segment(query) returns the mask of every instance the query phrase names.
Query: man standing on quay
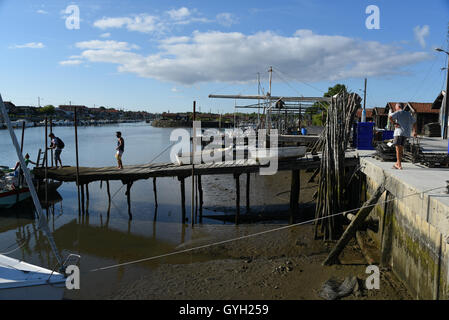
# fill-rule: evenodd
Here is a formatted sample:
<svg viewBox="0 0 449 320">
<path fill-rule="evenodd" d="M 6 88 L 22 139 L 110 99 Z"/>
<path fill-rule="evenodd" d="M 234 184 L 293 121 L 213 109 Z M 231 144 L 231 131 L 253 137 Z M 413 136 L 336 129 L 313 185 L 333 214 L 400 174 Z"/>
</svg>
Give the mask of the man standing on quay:
<svg viewBox="0 0 449 320">
<path fill-rule="evenodd" d="M 393 167 L 393 169 L 397 169 L 402 170 L 402 165 L 401 160 L 402 160 L 404 144 L 410 136 L 412 127 L 413 127 L 413 136 L 416 137 L 417 136 L 416 127 L 416 119 L 412 116 L 410 112 L 403 110 L 405 106 L 401 103 L 397 103 L 395 106 L 395 112 L 390 115 L 390 120 L 395 126 L 393 143 L 396 148 L 396 153 L 397 161 Z"/>
</svg>

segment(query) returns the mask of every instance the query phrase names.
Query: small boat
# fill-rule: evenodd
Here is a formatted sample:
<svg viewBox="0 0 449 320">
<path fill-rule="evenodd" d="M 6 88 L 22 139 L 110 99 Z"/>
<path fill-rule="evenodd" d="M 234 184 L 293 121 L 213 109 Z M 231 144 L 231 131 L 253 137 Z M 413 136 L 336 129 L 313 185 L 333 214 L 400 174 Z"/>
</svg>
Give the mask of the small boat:
<svg viewBox="0 0 449 320">
<path fill-rule="evenodd" d="M 30 192 L 28 188 L 24 187 L 25 188 L 21 188 L 12 190 L 4 190 L 0 191 L 0 209 L 3 208 L 10 208 L 19 202 L 20 202 L 29 198 L 31 197 Z"/>
<path fill-rule="evenodd" d="M 233 148 L 234 147 L 230 146 L 225 148 L 219 148 L 207 149 L 200 151 L 194 153 L 194 159 L 200 159 L 201 163 L 205 162 L 204 159 L 207 159 L 207 162 L 211 161 L 212 162 L 221 162 L 223 154 L 225 155 L 228 153 L 232 152 Z M 178 165 L 186 165 L 191 164 L 192 157 L 191 152 L 189 152 L 182 154 L 181 152 L 176 155 L 176 160 Z"/>
<path fill-rule="evenodd" d="M 12 258 L 0 254 L 0 300 L 17 300 L 26 298 L 28 300 L 61 300 L 63 297 L 65 286 L 66 277 L 62 274 Z"/>
<path fill-rule="evenodd" d="M 299 158 L 305 156 L 308 147 L 302 146 L 297 147 L 281 147 L 277 148 L 277 153 L 274 148 L 273 150 L 262 148 L 249 148 L 249 158 L 259 161 L 269 161 L 274 160 L 277 158 L 279 161 Z"/>
</svg>

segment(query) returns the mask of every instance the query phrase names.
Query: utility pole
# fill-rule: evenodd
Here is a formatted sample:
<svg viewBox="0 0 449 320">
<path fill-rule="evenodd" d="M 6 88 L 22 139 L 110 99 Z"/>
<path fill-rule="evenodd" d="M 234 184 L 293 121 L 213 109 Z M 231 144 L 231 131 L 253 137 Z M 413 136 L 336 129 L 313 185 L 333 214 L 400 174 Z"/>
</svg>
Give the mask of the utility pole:
<svg viewBox="0 0 449 320">
<path fill-rule="evenodd" d="M 271 65 L 270 68 L 268 71 L 270 75 L 269 76 L 269 91 L 268 95 L 271 95 L 272 89 L 272 70 L 273 72 Z"/>
<path fill-rule="evenodd" d="M 367 78 L 365 78 L 364 83 L 364 101 L 362 113 L 362 117 L 361 122 L 366 122 L 366 96 L 367 82 Z"/>
<path fill-rule="evenodd" d="M 259 129 L 260 125 L 260 74 L 259 72 L 257 73 L 258 77 L 257 76 L 258 84 L 258 120 L 257 129 Z"/>
<path fill-rule="evenodd" d="M 448 126 L 449 106 L 449 96 L 448 98 L 449 92 L 449 52 L 446 51 L 440 48 L 435 48 L 436 51 L 445 53 L 447 56 L 448 61 L 447 72 L 446 86 L 446 90 L 445 99 L 444 97 L 445 105 L 441 107 L 445 109 L 441 110 L 443 111 L 442 116 L 443 114 L 442 134 L 442 138 L 444 139 L 448 139 Z"/>
</svg>

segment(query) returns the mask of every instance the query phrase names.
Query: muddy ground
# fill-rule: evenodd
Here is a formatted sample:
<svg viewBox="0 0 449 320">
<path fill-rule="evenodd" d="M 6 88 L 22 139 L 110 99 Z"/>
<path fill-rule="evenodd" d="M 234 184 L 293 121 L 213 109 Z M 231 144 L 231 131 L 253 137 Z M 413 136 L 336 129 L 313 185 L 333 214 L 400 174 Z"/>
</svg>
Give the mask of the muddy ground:
<svg viewBox="0 0 449 320">
<path fill-rule="evenodd" d="M 313 239 L 313 224 L 306 224 L 210 247 L 183 254 L 195 261 L 197 256 L 210 257 L 204 261 L 180 264 L 162 264 L 148 275 L 143 276 L 121 288 L 108 298 L 117 299 L 294 299 L 321 299 L 319 292 L 324 282 L 332 278 L 341 280 L 349 276 L 357 276 L 362 284 L 369 275 L 365 273 L 367 264 L 355 240 L 348 245 L 340 257 L 342 265 L 324 266 L 320 265 L 334 244 Z M 285 172 L 272 177 L 251 176 L 251 194 L 252 212 L 245 214 L 266 215 L 275 214 L 284 210 L 289 198 L 290 174 Z M 232 202 L 235 198 L 234 183 L 232 178 L 226 176 L 212 177 L 205 181 L 205 206 L 220 211 L 227 207 L 232 216 Z M 342 299 L 358 299 L 391 300 L 412 299 L 405 288 L 390 271 L 381 269 L 380 290 L 362 290 L 361 294 L 352 294 Z M 277 221 L 239 225 L 236 229 L 234 237 L 244 236 L 285 226 L 286 221 Z M 312 200 L 312 196 L 316 188 L 316 183 L 306 183 L 312 173 L 301 172 L 301 202 L 306 203 Z M 180 249 L 185 249 L 211 243 L 198 240 L 187 244 Z M 245 176 L 242 174 L 242 207 L 245 203 Z"/>
</svg>

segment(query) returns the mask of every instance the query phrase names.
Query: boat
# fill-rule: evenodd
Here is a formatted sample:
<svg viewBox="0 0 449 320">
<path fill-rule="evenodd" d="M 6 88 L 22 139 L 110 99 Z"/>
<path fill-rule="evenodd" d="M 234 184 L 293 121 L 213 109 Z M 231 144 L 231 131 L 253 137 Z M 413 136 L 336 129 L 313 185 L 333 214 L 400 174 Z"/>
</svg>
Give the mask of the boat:
<svg viewBox="0 0 449 320">
<path fill-rule="evenodd" d="M 212 162 L 221 162 L 223 154 L 225 155 L 233 151 L 233 147 L 231 146 L 224 148 L 219 148 L 207 149 L 200 151 L 194 153 L 194 158 L 200 160 L 202 164 L 205 159 Z M 192 157 L 191 152 L 183 153 L 180 151 L 176 156 L 176 160 L 178 165 L 186 165 L 191 164 Z"/>
<path fill-rule="evenodd" d="M 61 273 L 37 266 L 0 254 L 0 300 L 18 300 L 22 299 L 33 300 L 62 300 L 65 287 L 66 276 Z"/>
<path fill-rule="evenodd" d="M 278 147 L 276 152 L 276 149 L 254 148 L 249 148 L 249 157 L 254 160 L 264 162 L 274 160 L 277 158 L 278 161 L 295 159 L 300 158 L 305 156 L 308 147 L 302 146 L 297 147 Z"/>
<path fill-rule="evenodd" d="M 24 187 L 25 188 L 21 188 L 12 190 L 4 190 L 0 191 L 0 209 L 5 208 L 5 209 L 10 208 L 19 202 L 20 202 L 29 198 L 31 197 L 30 192 L 28 188 Z"/>
</svg>

